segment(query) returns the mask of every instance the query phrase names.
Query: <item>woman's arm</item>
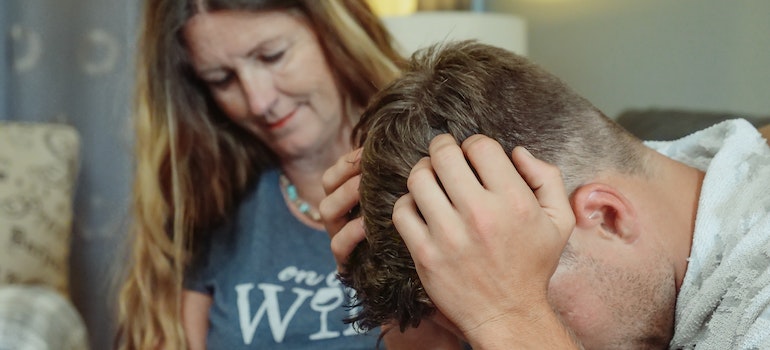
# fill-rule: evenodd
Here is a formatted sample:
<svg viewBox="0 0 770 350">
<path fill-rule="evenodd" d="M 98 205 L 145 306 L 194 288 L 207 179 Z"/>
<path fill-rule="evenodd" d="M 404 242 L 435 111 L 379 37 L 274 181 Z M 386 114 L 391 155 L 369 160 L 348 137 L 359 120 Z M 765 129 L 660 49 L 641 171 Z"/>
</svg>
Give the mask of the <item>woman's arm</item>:
<svg viewBox="0 0 770 350">
<path fill-rule="evenodd" d="M 212 303 L 211 297 L 206 294 L 188 290 L 182 292 L 182 325 L 186 335 L 188 349 L 193 350 L 206 350 L 206 341 L 209 325 L 208 320 L 209 310 Z"/>
</svg>

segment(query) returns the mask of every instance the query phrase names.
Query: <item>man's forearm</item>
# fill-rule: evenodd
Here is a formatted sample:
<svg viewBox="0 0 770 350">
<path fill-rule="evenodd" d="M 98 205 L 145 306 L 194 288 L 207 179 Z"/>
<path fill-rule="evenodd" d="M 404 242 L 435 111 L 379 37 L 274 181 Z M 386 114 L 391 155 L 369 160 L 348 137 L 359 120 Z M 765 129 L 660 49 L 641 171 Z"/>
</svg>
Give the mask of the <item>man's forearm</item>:
<svg viewBox="0 0 770 350">
<path fill-rule="evenodd" d="M 498 319 L 491 321 L 475 330 L 465 333 L 474 349 L 489 350 L 506 349 L 536 349 L 540 350 L 551 349 L 555 350 L 574 349 L 583 349 L 572 332 L 564 325 L 555 312 L 548 310 L 540 313 L 522 316 L 512 315 L 505 315 Z"/>
</svg>

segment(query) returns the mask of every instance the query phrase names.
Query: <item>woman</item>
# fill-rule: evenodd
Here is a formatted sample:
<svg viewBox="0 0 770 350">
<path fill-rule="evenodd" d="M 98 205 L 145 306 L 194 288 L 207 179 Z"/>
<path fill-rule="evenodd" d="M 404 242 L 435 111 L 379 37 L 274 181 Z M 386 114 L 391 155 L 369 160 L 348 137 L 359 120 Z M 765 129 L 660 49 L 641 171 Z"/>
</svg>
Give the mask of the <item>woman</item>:
<svg viewBox="0 0 770 350">
<path fill-rule="evenodd" d="M 351 150 L 351 130 L 371 95 L 397 76 L 403 60 L 390 45 L 391 38 L 363 0 L 146 0 L 140 45 L 136 131 L 136 162 L 132 259 L 120 296 L 118 346 L 131 349 L 222 348 L 371 348 L 377 336 L 361 336 L 340 320 L 348 315 L 343 289 L 336 280 L 334 259 L 317 208 L 324 194 L 320 175 L 340 157 Z"/>
</svg>

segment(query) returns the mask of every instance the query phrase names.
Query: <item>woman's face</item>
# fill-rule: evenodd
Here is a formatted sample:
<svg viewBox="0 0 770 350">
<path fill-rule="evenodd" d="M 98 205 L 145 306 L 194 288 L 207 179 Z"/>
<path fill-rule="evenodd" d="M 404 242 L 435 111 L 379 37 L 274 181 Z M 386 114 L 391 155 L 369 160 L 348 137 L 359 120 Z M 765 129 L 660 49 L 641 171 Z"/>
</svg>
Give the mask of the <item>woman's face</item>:
<svg viewBox="0 0 770 350">
<path fill-rule="evenodd" d="M 196 14 L 185 25 L 183 33 L 194 68 L 198 75 L 207 85 L 218 106 L 236 123 L 254 134 L 283 159 L 300 157 L 341 148 L 340 154 L 346 150 L 351 124 L 342 115 L 342 101 L 333 77 L 317 38 L 303 16 L 290 12 L 280 11 L 248 12 L 244 11 L 220 11 Z"/>
</svg>

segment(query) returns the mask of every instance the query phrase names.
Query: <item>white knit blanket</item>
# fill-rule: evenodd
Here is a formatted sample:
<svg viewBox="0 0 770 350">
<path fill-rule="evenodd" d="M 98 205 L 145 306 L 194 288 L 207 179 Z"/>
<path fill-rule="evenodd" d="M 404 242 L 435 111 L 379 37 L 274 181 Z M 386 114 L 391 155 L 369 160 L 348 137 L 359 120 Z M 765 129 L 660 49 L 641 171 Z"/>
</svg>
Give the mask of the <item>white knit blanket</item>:
<svg viewBox="0 0 770 350">
<path fill-rule="evenodd" d="M 29 285 L 16 285 L 12 284 L 0 286 L 0 350 L 89 350 L 86 327 L 80 315 L 72 303 L 59 292 L 49 287 Z"/>
<path fill-rule="evenodd" d="M 672 158 L 705 171 L 705 177 L 698 205 L 693 242 L 686 274 L 677 300 L 675 334 L 670 344 L 671 349 L 770 349 L 770 149 L 757 131 L 746 120 L 732 120 L 717 125 L 672 142 L 647 142 L 647 145 Z"/>
</svg>

